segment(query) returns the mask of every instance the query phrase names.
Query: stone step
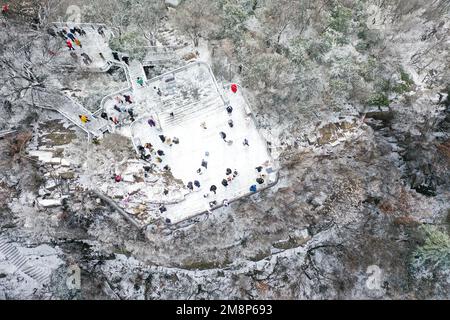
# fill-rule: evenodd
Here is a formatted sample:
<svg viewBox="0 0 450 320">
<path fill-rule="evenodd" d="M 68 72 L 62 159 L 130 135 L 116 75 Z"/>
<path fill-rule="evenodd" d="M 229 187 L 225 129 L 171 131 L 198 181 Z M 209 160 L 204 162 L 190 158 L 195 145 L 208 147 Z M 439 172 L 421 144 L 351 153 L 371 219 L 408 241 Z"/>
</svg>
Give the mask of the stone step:
<svg viewBox="0 0 450 320">
<path fill-rule="evenodd" d="M 167 119 L 174 118 L 170 116 L 170 112 L 173 112 L 176 117 L 181 116 L 186 116 L 193 113 L 202 112 L 207 110 L 211 108 L 215 109 L 217 104 L 220 104 L 221 100 L 217 97 L 213 97 L 213 98 L 197 101 L 196 101 L 192 103 L 182 105 L 177 108 L 173 109 L 165 109 L 168 110 L 164 112 L 167 116 L 163 119 Z"/>
<path fill-rule="evenodd" d="M 178 126 L 183 123 L 194 120 L 199 120 L 203 118 L 206 118 L 219 111 L 220 110 L 226 110 L 223 103 L 219 98 L 214 101 L 212 101 L 208 107 L 191 111 L 189 113 L 179 114 L 174 117 L 166 116 L 161 119 L 163 129 L 164 128 Z"/>
<path fill-rule="evenodd" d="M 41 283 L 47 283 L 50 279 L 50 273 L 38 267 L 30 265 L 26 257 L 21 254 L 15 246 L 8 242 L 6 238 L 0 236 L 0 252 L 5 255 L 8 261 L 17 268 L 35 280 Z"/>
</svg>

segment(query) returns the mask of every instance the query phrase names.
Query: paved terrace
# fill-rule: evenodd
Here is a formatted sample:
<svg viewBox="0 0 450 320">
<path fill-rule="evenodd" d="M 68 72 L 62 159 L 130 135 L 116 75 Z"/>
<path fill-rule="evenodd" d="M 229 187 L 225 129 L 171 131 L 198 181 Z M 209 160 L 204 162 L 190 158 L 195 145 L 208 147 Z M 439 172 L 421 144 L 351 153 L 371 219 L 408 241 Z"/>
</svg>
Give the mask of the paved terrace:
<svg viewBox="0 0 450 320">
<path fill-rule="evenodd" d="M 175 179 L 181 179 L 185 185 L 196 180 L 200 182 L 200 188 L 194 187 L 193 192 L 186 188 L 187 194 L 182 201 L 164 206 L 168 210 L 161 215 L 172 223 L 176 223 L 205 212 L 210 208 L 209 203 L 215 201 L 213 209 L 222 205 L 225 199 L 229 202 L 249 194 L 251 185 L 257 185 L 257 189 L 265 188 L 276 182 L 277 174 L 273 170 L 273 161 L 267 149 L 267 143 L 260 135 L 253 120 L 249 107 L 239 89 L 235 94 L 227 87 L 223 96 L 207 64 L 197 62 L 148 81 L 146 87 L 135 93 L 136 100 L 142 103 L 142 96 L 149 98 L 147 110 L 141 110 L 145 114 L 132 125 L 131 134 L 135 146 L 151 143 L 155 149 L 164 151 L 161 163 L 154 162 L 156 155 L 152 157 L 152 163 L 161 168 L 168 165 Z M 226 187 L 221 184 L 222 180 L 227 178 L 226 171 L 227 167 L 239 173 Z M 162 142 L 158 135 L 163 135 L 168 138 L 178 138 L 180 142 L 171 146 Z M 147 122 L 151 116 L 160 126 L 150 127 Z M 264 174 L 264 184 L 258 184 L 255 179 Z M 234 108 L 230 116 L 226 109 L 228 104 Z M 211 184 L 218 188 L 216 194 L 210 191 Z M 208 161 L 207 169 L 201 167 L 202 160 Z M 228 143 L 221 138 L 220 132 L 225 132 Z M 256 169 L 259 165 L 264 167 L 260 174 Z M 249 147 L 243 144 L 244 139 L 248 139 Z M 232 129 L 228 123 L 229 119 L 233 121 Z M 197 173 L 198 168 L 202 168 L 202 174 Z M 159 87 L 161 95 L 156 94 Z"/>
</svg>

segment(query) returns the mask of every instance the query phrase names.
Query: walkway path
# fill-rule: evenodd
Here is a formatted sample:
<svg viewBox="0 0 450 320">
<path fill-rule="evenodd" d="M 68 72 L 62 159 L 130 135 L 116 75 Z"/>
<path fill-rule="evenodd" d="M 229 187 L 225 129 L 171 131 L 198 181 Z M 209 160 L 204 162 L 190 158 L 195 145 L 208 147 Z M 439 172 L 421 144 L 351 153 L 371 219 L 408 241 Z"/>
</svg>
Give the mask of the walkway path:
<svg viewBox="0 0 450 320">
<path fill-rule="evenodd" d="M 80 104 L 67 96 L 57 96 L 43 92 L 42 91 L 39 95 L 41 102 L 40 104 L 50 109 L 57 111 L 81 129 L 87 133 L 89 133 L 96 137 L 102 136 L 103 133 L 108 130 L 108 124 L 106 120 L 102 118 L 92 115 L 94 114 L 85 108 Z M 79 115 L 86 115 L 90 121 L 86 124 L 82 123 L 80 119 Z M 60 101 L 62 97 L 63 101 Z"/>
</svg>

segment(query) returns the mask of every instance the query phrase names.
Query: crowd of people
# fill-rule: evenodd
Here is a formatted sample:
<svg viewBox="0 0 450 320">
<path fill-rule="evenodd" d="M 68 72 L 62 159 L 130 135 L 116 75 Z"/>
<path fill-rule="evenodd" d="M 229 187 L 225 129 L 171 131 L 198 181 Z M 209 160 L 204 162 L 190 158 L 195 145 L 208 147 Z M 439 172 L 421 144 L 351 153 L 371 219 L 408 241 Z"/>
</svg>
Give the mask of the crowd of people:
<svg viewBox="0 0 450 320">
<path fill-rule="evenodd" d="M 237 169 L 225 168 L 224 172 L 224 176 L 220 183 L 209 185 L 209 192 L 204 193 L 203 196 L 206 200 L 212 197 L 216 197 L 218 192 L 218 185 L 221 185 L 224 191 L 230 186 L 239 174 Z M 249 187 L 249 192 L 256 192 L 258 189 L 258 185 L 263 185 L 266 180 L 266 173 L 263 171 L 264 167 L 270 164 L 267 162 L 255 168 L 255 183 Z M 209 155 L 209 152 L 205 152 L 205 157 L 202 159 L 200 167 L 196 170 L 198 175 L 202 175 L 208 168 L 208 163 L 207 159 Z M 229 117 L 227 122 L 230 129 L 234 128 L 234 123 L 232 118 L 233 112 L 233 108 L 229 103 L 226 107 L 226 111 Z M 197 191 L 201 189 L 200 181 L 196 180 L 188 182 L 186 186 L 190 191 Z M 230 146 L 234 142 L 230 139 L 227 140 L 227 134 L 221 130 L 219 133 L 220 138 Z M 217 200 L 209 200 L 207 210 L 209 211 L 218 205 Z M 248 139 L 244 138 L 242 142 L 243 147 L 246 148 L 250 146 Z M 226 206 L 230 205 L 228 199 L 224 199 L 222 205 Z M 207 129 L 206 122 L 202 122 L 200 125 L 203 129 Z"/>
<path fill-rule="evenodd" d="M 55 37 L 58 36 L 62 38 L 65 42 L 66 46 L 70 52 L 71 57 L 76 61 L 80 58 L 82 58 L 84 65 L 92 65 L 93 61 L 92 57 L 87 54 L 83 49 L 83 43 L 81 40 L 82 38 L 86 39 L 87 32 L 80 26 L 74 26 L 72 27 L 65 27 L 60 29 L 56 31 L 52 28 L 48 28 L 48 33 Z M 104 30 L 104 26 L 99 26 L 97 29 L 98 34 L 104 37 L 106 36 Z M 103 61 L 106 60 L 102 52 L 99 52 L 99 56 Z M 97 27 L 91 26 L 95 29 Z"/>
<path fill-rule="evenodd" d="M 86 32 L 81 27 L 75 26 L 71 28 L 63 28 L 58 31 L 54 34 L 60 36 L 64 40 L 67 47 L 70 52 L 71 57 L 78 62 L 79 57 L 82 58 L 85 65 L 90 65 L 93 61 L 91 57 L 85 52 L 81 50 L 83 47 L 82 41 L 79 39 L 86 36 Z M 79 55 L 76 53 L 77 49 L 78 48 L 82 51 Z M 48 31 L 52 34 L 55 31 Z M 48 30 L 53 30 L 52 28 Z"/>
<path fill-rule="evenodd" d="M 147 142 L 143 144 L 139 142 L 140 143 L 136 146 L 138 150 L 141 159 L 154 164 L 161 166 L 163 170 L 168 171 L 172 170 L 168 164 L 164 164 L 164 157 L 166 154 L 162 148 L 156 148 L 151 142 Z M 168 137 L 162 134 L 158 135 L 158 137 L 163 144 L 171 147 L 174 145 L 178 145 L 180 142 L 179 138 L 175 137 Z M 150 127 L 156 127 L 156 121 L 152 118 L 148 118 L 147 122 Z M 194 184 L 195 186 L 198 182 Z"/>
<path fill-rule="evenodd" d="M 101 117 L 112 122 L 116 126 L 121 126 L 125 124 L 129 124 L 135 121 L 136 115 L 133 110 L 133 102 L 131 94 L 123 94 L 115 97 L 114 102 L 113 108 L 108 113 L 105 111 L 102 112 Z"/>
</svg>

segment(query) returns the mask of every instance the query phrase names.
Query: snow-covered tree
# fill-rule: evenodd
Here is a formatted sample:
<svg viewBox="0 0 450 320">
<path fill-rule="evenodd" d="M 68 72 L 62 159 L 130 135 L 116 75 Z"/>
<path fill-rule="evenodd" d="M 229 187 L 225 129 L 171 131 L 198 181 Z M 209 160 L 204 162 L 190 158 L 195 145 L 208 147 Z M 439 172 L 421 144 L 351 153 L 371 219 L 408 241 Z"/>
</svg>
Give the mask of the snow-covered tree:
<svg viewBox="0 0 450 320">
<path fill-rule="evenodd" d="M 193 42 L 194 46 L 198 46 L 200 37 L 205 36 L 210 28 L 211 30 L 214 20 L 213 11 L 214 5 L 211 1 L 205 0 L 186 0 L 178 7 L 173 17 L 174 22 L 178 29 L 189 37 Z"/>
</svg>

